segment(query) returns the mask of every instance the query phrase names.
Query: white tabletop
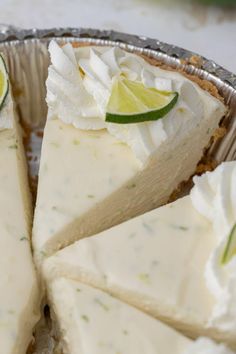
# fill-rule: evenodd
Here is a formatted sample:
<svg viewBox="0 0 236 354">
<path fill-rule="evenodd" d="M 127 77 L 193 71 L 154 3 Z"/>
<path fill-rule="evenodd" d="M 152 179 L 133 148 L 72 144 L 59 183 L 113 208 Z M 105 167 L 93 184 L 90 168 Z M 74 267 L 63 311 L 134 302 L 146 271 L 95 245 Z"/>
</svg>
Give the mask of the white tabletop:
<svg viewBox="0 0 236 354">
<path fill-rule="evenodd" d="M 236 73 L 236 11 L 209 7 L 194 4 L 191 0 L 86 0 L 0 0 L 0 23 L 10 24 L 26 28 L 34 27 L 43 28 L 47 28 L 56 26 L 89 27 L 103 29 L 113 29 L 119 31 L 148 36 L 173 44 L 177 45 L 196 52 L 216 61 L 219 64 Z"/>
</svg>

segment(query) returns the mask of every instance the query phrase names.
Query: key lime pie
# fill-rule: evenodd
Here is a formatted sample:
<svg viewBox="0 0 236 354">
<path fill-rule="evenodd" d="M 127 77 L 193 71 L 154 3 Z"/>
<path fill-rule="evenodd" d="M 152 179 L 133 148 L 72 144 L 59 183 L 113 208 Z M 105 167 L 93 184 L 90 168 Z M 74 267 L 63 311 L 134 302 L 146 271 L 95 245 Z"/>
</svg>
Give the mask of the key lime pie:
<svg viewBox="0 0 236 354">
<path fill-rule="evenodd" d="M 167 203 L 171 194 L 196 171 L 196 167 L 216 133 L 226 108 L 218 94 L 209 83 L 207 91 L 203 82 L 180 73 L 161 68 L 146 58 L 115 47 L 75 46 L 68 44 L 62 47 L 52 41 L 49 46 L 51 61 L 47 83 L 48 116 L 44 133 L 37 199 L 33 229 L 33 248 L 42 284 L 45 288 L 53 325 L 50 344 L 47 340 L 51 332 L 43 327 L 44 316 L 35 330 L 39 315 L 41 295 L 32 258 L 30 233 L 32 214 L 25 159 L 21 133 L 11 94 L 9 78 L 4 60 L 0 55 L 0 284 L 0 354 L 51 354 L 50 347 L 57 354 L 233 354 L 225 345 L 214 343 L 212 338 L 236 349 L 236 183 L 236 163 L 224 163 L 213 172 L 194 178 L 195 185 L 190 195 L 157 209 L 153 208 Z"/>
<path fill-rule="evenodd" d="M 54 41 L 49 46 L 51 61 L 47 82 L 48 117 L 44 133 L 33 232 L 33 240 L 35 259 L 39 262 L 56 251 L 81 238 L 101 231 L 130 218 L 166 203 L 172 192 L 195 172 L 198 163 L 225 113 L 226 109 L 223 103 L 189 79 L 179 73 L 162 69 L 151 64 L 138 55 L 113 47 L 102 47 L 88 46 L 74 48 L 70 43 L 60 48 Z"/>
<path fill-rule="evenodd" d="M 200 177 L 194 177 L 194 186 L 189 196 L 180 199 L 175 202 L 144 214 L 92 237 L 81 240 L 50 257 L 45 261 L 43 269 L 44 274 L 48 280 L 49 288 L 56 277 L 68 277 L 74 280 L 83 282 L 107 292 L 136 307 L 154 317 L 158 318 L 182 331 L 188 336 L 195 337 L 200 335 L 207 336 L 226 342 L 232 347 L 236 348 L 236 207 L 236 162 L 226 162 L 217 167 L 214 172 L 204 174 Z"/>
<path fill-rule="evenodd" d="M 200 338 L 195 342 L 191 340 L 155 319 L 132 307 L 99 290 L 69 279 L 58 277 L 49 282 L 49 296 L 54 319 L 57 329 L 57 333 L 60 343 L 58 347 L 59 352 L 65 354 L 116 354 L 120 353 L 125 354 L 208 354 L 234 354 L 223 345 L 218 345 L 206 338 Z"/>
<path fill-rule="evenodd" d="M 33 338 L 32 333 L 39 316 L 38 310 L 39 300 L 38 290 L 35 271 L 32 259 L 30 241 L 30 229 L 32 220 L 31 203 L 28 185 L 26 164 L 21 136 L 11 95 L 10 86 L 7 70 L 2 56 L 0 56 L 0 167 L 0 277 L 0 350 L 1 354 L 25 354 L 27 349 Z"/>
</svg>

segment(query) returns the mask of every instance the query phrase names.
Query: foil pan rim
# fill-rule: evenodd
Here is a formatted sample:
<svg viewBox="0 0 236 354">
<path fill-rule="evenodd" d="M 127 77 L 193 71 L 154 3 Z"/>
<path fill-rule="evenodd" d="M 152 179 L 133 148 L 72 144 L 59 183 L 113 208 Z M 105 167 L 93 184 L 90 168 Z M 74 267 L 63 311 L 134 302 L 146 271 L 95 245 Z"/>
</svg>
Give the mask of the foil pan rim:
<svg viewBox="0 0 236 354">
<path fill-rule="evenodd" d="M 21 41 L 37 39 L 61 38 L 72 37 L 84 40 L 96 40 L 113 41 L 121 44 L 133 46 L 148 50 L 159 52 L 175 59 L 179 63 L 184 60 L 191 66 L 188 62 L 191 57 L 196 57 L 200 60 L 201 64 L 200 68 L 224 82 L 224 84 L 231 86 L 236 91 L 236 75 L 219 65 L 214 61 L 206 58 L 199 54 L 177 46 L 163 42 L 157 39 L 150 38 L 145 36 L 141 36 L 110 30 L 101 30 L 97 29 L 80 27 L 76 28 L 73 27 L 41 29 L 34 28 L 30 29 L 23 29 L 8 25 L 0 24 L 0 43 L 15 41 Z"/>
</svg>

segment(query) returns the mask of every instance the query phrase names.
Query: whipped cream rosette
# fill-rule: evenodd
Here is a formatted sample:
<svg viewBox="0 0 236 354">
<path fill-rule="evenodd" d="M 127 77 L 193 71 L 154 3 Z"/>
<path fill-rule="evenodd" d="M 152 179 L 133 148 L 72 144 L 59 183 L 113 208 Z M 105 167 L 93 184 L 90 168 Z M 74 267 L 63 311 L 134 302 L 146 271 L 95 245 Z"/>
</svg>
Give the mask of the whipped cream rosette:
<svg viewBox="0 0 236 354">
<path fill-rule="evenodd" d="M 205 274 L 207 285 L 212 293 L 217 299 L 210 323 L 215 324 L 225 330 L 229 330 L 236 329 L 236 258 L 233 252 L 231 257 L 225 263 L 223 257 L 228 249 L 229 241 L 235 242 L 228 239 L 236 236 L 232 234 L 236 220 L 236 162 L 226 162 L 218 166 L 214 172 L 204 174 L 200 177 L 195 177 L 194 180 L 195 185 L 191 192 L 191 198 L 195 208 L 212 223 L 218 241 L 217 246 L 212 253 L 207 264 Z"/>
</svg>

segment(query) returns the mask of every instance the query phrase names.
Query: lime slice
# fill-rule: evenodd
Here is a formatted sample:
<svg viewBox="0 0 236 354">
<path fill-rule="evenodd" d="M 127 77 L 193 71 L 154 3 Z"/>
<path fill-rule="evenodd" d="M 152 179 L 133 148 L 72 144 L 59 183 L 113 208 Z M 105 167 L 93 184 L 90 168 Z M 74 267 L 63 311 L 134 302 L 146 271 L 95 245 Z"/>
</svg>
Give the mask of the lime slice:
<svg viewBox="0 0 236 354">
<path fill-rule="evenodd" d="M 3 58 L 0 54 L 0 109 L 1 109 L 7 96 L 9 89 L 9 82 L 8 75 L 5 63 Z"/>
<path fill-rule="evenodd" d="M 113 85 L 111 95 L 107 106 L 106 121 L 114 123 L 125 124 L 136 123 L 148 121 L 154 121 L 164 117 L 175 105 L 178 99 L 178 93 L 176 92 L 160 91 L 154 88 L 147 88 L 141 83 L 132 81 L 125 79 L 118 78 Z"/>
<path fill-rule="evenodd" d="M 231 230 L 230 234 L 229 234 L 227 243 L 225 247 L 221 261 L 221 262 L 223 265 L 227 263 L 231 260 L 232 257 L 236 255 L 236 223 L 235 223 Z"/>
</svg>

